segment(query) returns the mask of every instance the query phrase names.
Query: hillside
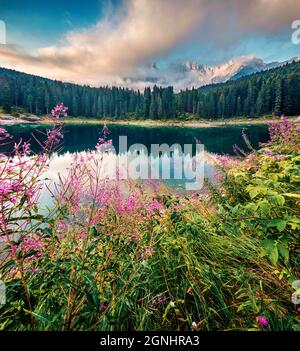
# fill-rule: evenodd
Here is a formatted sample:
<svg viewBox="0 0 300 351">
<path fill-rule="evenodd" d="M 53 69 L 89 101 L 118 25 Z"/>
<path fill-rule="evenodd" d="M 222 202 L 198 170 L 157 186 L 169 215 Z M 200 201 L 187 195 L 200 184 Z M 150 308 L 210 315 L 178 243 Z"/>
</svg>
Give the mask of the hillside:
<svg viewBox="0 0 300 351">
<path fill-rule="evenodd" d="M 99 118 L 111 117 L 118 119 L 129 117 L 141 119 L 146 118 L 157 119 L 192 116 L 210 119 L 215 118 L 227 118 L 237 116 L 254 116 L 274 113 L 278 115 L 283 113 L 287 115 L 300 115 L 300 62 L 293 62 L 282 66 L 223 83 L 209 85 L 198 89 L 185 90 L 178 93 L 174 93 L 173 87 L 164 88 L 156 86 L 152 89 L 146 88 L 143 93 L 128 89 L 116 87 L 101 87 L 97 88 L 56 81 L 11 70 L 0 68 L 0 105 L 5 113 L 11 113 L 15 114 L 27 112 L 37 114 L 48 114 L 53 106 L 61 100 L 69 107 L 69 115 Z"/>
</svg>

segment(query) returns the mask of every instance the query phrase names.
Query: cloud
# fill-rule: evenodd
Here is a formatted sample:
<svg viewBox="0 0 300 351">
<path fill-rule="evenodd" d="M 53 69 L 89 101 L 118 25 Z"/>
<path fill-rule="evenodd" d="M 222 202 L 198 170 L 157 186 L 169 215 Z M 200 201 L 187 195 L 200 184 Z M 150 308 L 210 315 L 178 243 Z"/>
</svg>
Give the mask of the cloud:
<svg viewBox="0 0 300 351">
<path fill-rule="evenodd" d="M 239 28 L 244 32 L 262 31 L 272 33 L 280 30 L 284 28 L 290 28 L 292 22 L 300 16 L 300 2 L 293 0 L 265 0 L 239 1 L 233 0 L 235 17 Z"/>
<path fill-rule="evenodd" d="M 148 64 L 168 54 L 178 45 L 192 38 L 200 40 L 207 43 L 214 42 L 218 45 L 229 45 L 250 34 L 261 32 L 267 34 L 271 34 L 286 28 L 290 28 L 290 24 L 295 18 L 295 14 L 300 13 L 300 2 L 292 0 L 191 0 L 127 0 L 118 8 L 112 8 L 96 25 L 80 30 L 73 30 L 67 33 L 61 38 L 60 45 L 40 48 L 35 55 L 27 53 L 15 47 L 6 45 L 0 47 L 0 61 L 4 66 L 30 73 L 62 80 L 95 85 L 106 84 L 128 85 L 132 84 L 136 87 L 143 87 L 148 75 L 160 82 L 168 79 L 168 74 L 173 74 L 167 69 L 162 76 Z"/>
<path fill-rule="evenodd" d="M 36 56 L 18 52 L 15 48 L 5 47 L 0 47 L 0 60 L 6 61 L 20 69 L 39 74 L 44 70 L 52 77 L 63 79 L 96 82 L 112 76 L 128 74 L 135 66 L 165 54 L 171 50 L 178 42 L 182 41 L 199 22 L 202 16 L 201 1 L 197 0 L 146 0 L 129 0 L 114 14 L 101 20 L 93 27 L 79 31 L 72 31 L 67 34 L 64 39 L 65 44 L 61 46 L 54 46 L 39 49 Z"/>
</svg>

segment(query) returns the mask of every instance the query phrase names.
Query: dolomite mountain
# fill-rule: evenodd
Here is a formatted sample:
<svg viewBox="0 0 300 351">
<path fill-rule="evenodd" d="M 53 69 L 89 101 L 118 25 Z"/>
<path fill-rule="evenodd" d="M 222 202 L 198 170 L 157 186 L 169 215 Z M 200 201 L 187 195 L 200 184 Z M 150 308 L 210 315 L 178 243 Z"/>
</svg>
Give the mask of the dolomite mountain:
<svg viewBox="0 0 300 351">
<path fill-rule="evenodd" d="M 124 85 L 130 86 L 134 88 L 141 88 L 144 86 L 151 86 L 155 85 L 164 86 L 173 86 L 176 91 L 183 89 L 195 87 L 196 88 L 206 85 L 225 82 L 229 80 L 237 79 L 244 76 L 274 68 L 279 67 L 294 61 L 300 62 L 300 56 L 292 58 L 286 61 L 266 63 L 261 59 L 254 56 L 242 56 L 240 57 L 234 58 L 222 64 L 214 66 L 208 66 L 192 61 L 171 63 L 166 68 L 160 68 L 155 64 L 141 67 L 135 72 L 134 77 L 129 77 L 123 78 Z"/>
</svg>

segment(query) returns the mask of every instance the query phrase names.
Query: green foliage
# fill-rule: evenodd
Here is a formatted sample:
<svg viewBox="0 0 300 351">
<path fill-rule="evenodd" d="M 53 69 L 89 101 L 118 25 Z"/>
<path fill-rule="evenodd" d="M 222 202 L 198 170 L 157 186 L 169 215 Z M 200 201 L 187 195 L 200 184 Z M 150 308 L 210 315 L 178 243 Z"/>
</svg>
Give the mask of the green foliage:
<svg viewBox="0 0 300 351">
<path fill-rule="evenodd" d="M 299 71 L 300 63 L 294 63 L 275 69 L 255 74 L 220 84 L 215 84 L 196 89 L 182 91 L 175 96 L 175 102 L 176 110 L 179 114 L 188 113 L 196 113 L 199 117 L 212 119 L 219 118 L 228 118 L 238 116 L 248 116 L 253 117 L 259 115 L 266 115 L 274 113 L 279 116 L 284 113 L 288 115 L 298 115 L 300 112 L 299 108 L 300 104 L 300 78 Z"/>
<path fill-rule="evenodd" d="M 73 234 L 76 228 L 60 239 L 53 230 L 48 233 L 56 238 L 43 257 L 35 263 L 36 273 L 25 273 L 30 294 L 32 311 L 28 307 L 20 276 L 7 281 L 7 304 L 1 308 L 1 329 L 18 330 L 102 330 L 110 331 L 119 330 L 190 330 L 192 322 L 196 322 L 199 330 L 245 330 L 259 328 L 255 321 L 257 315 L 262 313 L 275 320 L 271 324 L 272 329 L 279 330 L 291 329 L 289 320 L 290 298 L 286 278 L 279 279 L 273 272 L 274 266 L 264 258 L 259 258 L 260 247 L 258 239 L 244 235 L 238 236 L 230 230 L 219 234 L 219 222 L 204 219 L 198 207 L 200 203 L 193 204 L 188 201 L 178 209 L 178 201 L 172 197 L 167 200 L 167 209 L 162 216 L 155 216 L 148 228 L 152 230 L 153 253 L 145 259 L 141 259 L 141 247 L 149 245 L 150 233 L 143 223 L 138 229 L 142 234 L 143 245 L 139 247 L 135 242 L 130 242 L 127 233 L 121 234 L 116 228 L 117 218 L 113 213 L 104 225 L 88 228 L 88 236 L 83 240 L 78 240 L 78 236 Z M 280 327 L 276 325 L 278 317 L 284 321 Z M 110 235 L 105 234 L 108 228 Z M 275 310 L 280 305 L 280 311 Z"/>
<path fill-rule="evenodd" d="M 223 189 L 228 200 L 220 208 L 219 213 L 226 218 L 225 226 L 228 221 L 234 222 L 238 233 L 247 233 L 261 239 L 261 255 L 269 258 L 275 266 L 278 262 L 288 267 L 297 267 L 300 261 L 300 240 L 299 236 L 300 230 L 300 178 L 299 133 L 296 129 L 292 137 L 285 132 L 285 139 L 269 144 L 250 155 L 240 166 L 229 171 Z"/>
<path fill-rule="evenodd" d="M 61 183 L 61 193 L 56 196 L 56 211 L 51 218 L 38 217 L 32 213 L 32 219 L 43 223 L 29 228 L 39 240 L 38 245 L 29 244 L 30 251 L 23 252 L 18 237 L 13 243 L 18 249 L 10 256 L 11 247 L 1 247 L 2 260 L 0 268 L 1 279 L 5 281 L 7 289 L 7 303 L 0 307 L 0 330 L 101 330 L 106 331 L 127 330 L 170 330 L 185 331 L 193 329 L 202 330 L 299 330 L 299 318 L 292 302 L 293 282 L 300 279 L 300 205 L 300 142 L 298 129 L 284 121 L 271 136 L 271 142 L 246 157 L 229 161 L 230 169 L 222 168 L 225 180 L 203 197 L 176 196 L 162 189 L 150 194 L 142 186 L 128 187 L 129 195 L 125 200 L 119 189 L 101 188 L 95 191 L 95 177 L 84 160 L 73 166 L 71 182 Z M 264 327 L 257 322 L 258 315 L 267 318 L 268 325 Z M 91 194 L 84 198 L 89 188 L 101 200 L 97 204 Z"/>
</svg>

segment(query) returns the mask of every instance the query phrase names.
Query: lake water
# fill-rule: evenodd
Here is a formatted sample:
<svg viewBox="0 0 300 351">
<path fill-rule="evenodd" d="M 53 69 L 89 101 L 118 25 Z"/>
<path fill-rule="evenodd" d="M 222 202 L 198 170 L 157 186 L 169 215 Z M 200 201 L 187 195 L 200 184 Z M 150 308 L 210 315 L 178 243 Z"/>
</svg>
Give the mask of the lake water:
<svg viewBox="0 0 300 351">
<path fill-rule="evenodd" d="M 170 146 L 174 144 L 179 144 L 182 148 L 186 144 L 195 144 L 196 139 L 200 141 L 204 145 L 205 151 L 212 153 L 223 154 L 233 154 L 233 145 L 237 144 L 241 149 L 248 150 L 242 136 L 243 129 L 253 146 L 257 147 L 260 142 L 266 142 L 268 139 L 268 134 L 267 127 L 262 125 L 248 126 L 230 126 L 207 128 L 177 127 L 155 127 L 116 125 L 108 125 L 110 132 L 109 137 L 112 141 L 118 156 L 116 157 L 121 157 L 119 147 L 119 136 L 127 136 L 127 143 L 128 147 L 136 143 L 143 144 L 149 151 L 151 148 L 151 144 L 166 144 Z M 64 137 L 62 147 L 60 151 L 55 157 L 51 165 L 48 175 L 51 179 L 55 181 L 58 173 L 64 173 L 70 164 L 74 152 L 83 153 L 88 150 L 94 150 L 98 139 L 100 137 L 103 126 L 99 125 L 85 124 L 81 125 L 64 125 L 63 128 Z M 39 147 L 32 137 L 32 133 L 40 139 L 44 139 L 42 133 L 51 127 L 46 126 L 23 124 L 25 125 L 10 125 L 5 127 L 17 140 L 21 138 L 25 141 L 30 140 L 32 147 L 35 152 L 39 152 Z M 171 179 L 164 182 L 177 190 L 183 189 L 185 183 L 184 179 Z M 204 164 L 204 176 L 211 178 L 213 171 L 212 165 L 209 162 Z M 160 167 L 171 160 L 172 156 L 162 154 L 160 157 Z M 177 166 L 171 162 L 171 173 L 173 174 Z M 112 158 L 107 160 L 106 170 L 108 168 Z"/>
</svg>

